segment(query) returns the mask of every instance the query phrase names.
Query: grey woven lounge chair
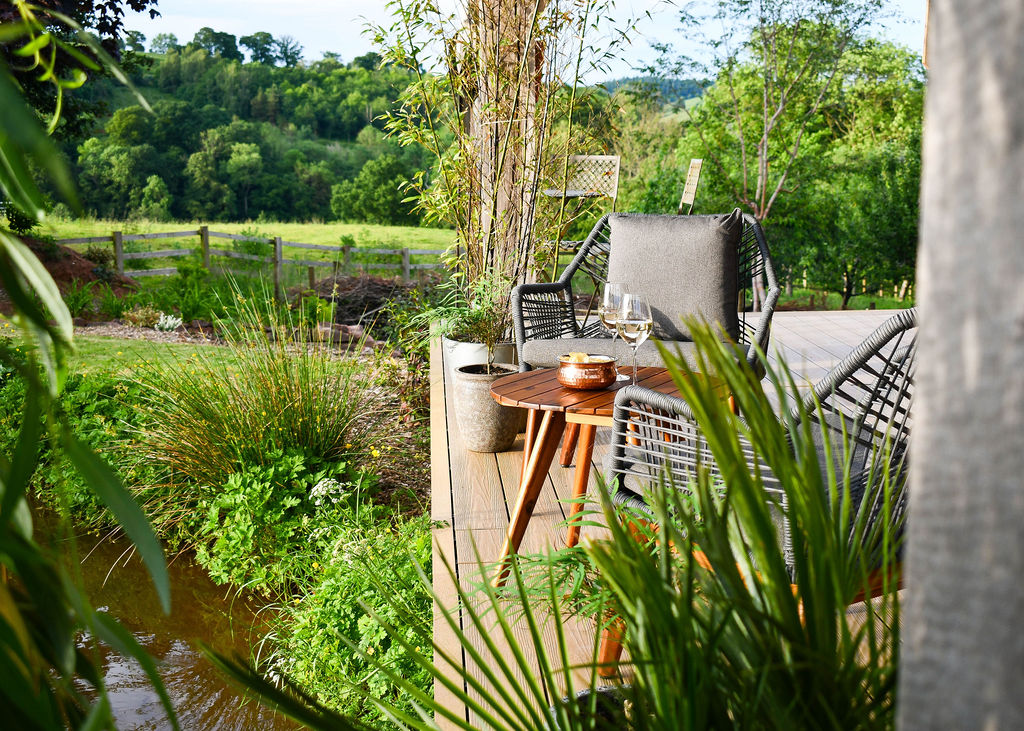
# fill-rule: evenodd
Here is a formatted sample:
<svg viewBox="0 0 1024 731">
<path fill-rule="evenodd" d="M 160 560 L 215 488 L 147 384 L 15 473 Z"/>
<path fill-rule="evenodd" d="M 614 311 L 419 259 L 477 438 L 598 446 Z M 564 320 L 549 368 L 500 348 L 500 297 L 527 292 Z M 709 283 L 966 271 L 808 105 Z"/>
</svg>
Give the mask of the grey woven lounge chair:
<svg viewBox="0 0 1024 731">
<path fill-rule="evenodd" d="M 882 515 L 876 490 L 869 520 L 889 520 L 896 536 L 902 529 L 907 496 L 907 450 L 910 436 L 917 321 L 916 309 L 908 309 L 888 319 L 815 385 L 814 394 L 805 400 L 802 412 L 810 419 L 822 470 L 834 470 L 837 484 L 842 484 L 845 457 L 849 462 L 851 496 L 855 513 L 871 481 L 878 482 L 878 456 L 885 453 L 894 491 L 889 515 Z M 607 467 L 610 484 L 616 484 L 615 500 L 647 514 L 651 514 L 642 494 L 643 488 L 657 483 L 659 475 L 671 473 L 668 483 L 681 490 L 692 482 L 698 463 L 714 474 L 718 472 L 703 436 L 686 402 L 639 386 L 628 386 L 617 393 L 611 447 Z M 769 475 L 766 480 L 767 489 L 778 483 Z M 831 462 L 826 455 L 826 439 L 830 442 Z M 794 409 L 792 416 L 797 420 L 802 410 Z M 783 530 L 783 538 L 788 549 L 789 541 Z"/>
<path fill-rule="evenodd" d="M 898 540 L 904 528 L 907 499 L 907 457 L 911 423 L 917 318 L 915 309 L 901 312 L 885 322 L 814 386 L 814 392 L 792 416 L 808 415 L 822 470 L 835 470 L 839 485 L 848 459 L 852 516 L 865 509 L 869 524 L 881 527 L 878 521 L 889 521 L 891 540 Z M 644 490 L 661 483 L 683 490 L 692 483 L 698 463 L 714 474 L 720 474 L 706 441 L 685 401 L 638 386 L 628 386 L 617 393 L 611 448 L 608 463 L 608 484 L 617 486 L 613 499 L 645 517 L 655 517 L 644 498 Z M 621 651 L 621 636 L 615 627 L 604 631 L 599 652 L 604 678 L 614 674 Z M 769 501 L 785 505 L 777 480 L 762 472 Z M 791 571 L 793 566 L 787 522 L 775 520 Z M 880 490 L 867 490 L 880 482 L 880 469 L 889 471 L 891 496 L 886 506 Z M 872 594 L 885 586 L 882 576 L 873 577 Z M 752 447 L 745 445 L 749 463 L 756 459 Z M 869 565 L 880 566 L 880 561 L 868 555 Z M 851 519 L 850 541 L 857 536 Z M 877 465 L 879 455 L 885 455 L 886 464 Z M 865 495 L 871 495 L 872 504 L 863 505 Z M 831 462 L 827 456 L 826 441 L 831 445 Z M 871 535 L 872 527 L 858 535 Z M 671 479 L 658 481 L 666 472 Z"/>
<path fill-rule="evenodd" d="M 680 347 L 684 353 L 693 348 L 682 315 L 698 315 L 718 324 L 727 335 L 742 347 L 742 356 L 755 363 L 754 343 L 767 350 L 772 315 L 779 295 L 779 288 L 762 229 L 756 219 L 735 209 L 731 214 L 694 216 L 612 213 L 601 218 L 557 282 L 519 285 L 511 293 L 515 335 L 522 370 L 556 366 L 558 356 L 573 351 L 615 355 L 623 363 L 629 362 L 629 348 L 618 338 L 613 350 L 609 334 L 595 317 L 578 322 L 575 296 L 580 278 L 587 277 L 599 288 L 606 281 L 624 281 L 628 290 L 647 295 L 654 315 L 654 338 Z M 652 341 L 638 348 L 638 366 L 662 366 L 661 359 Z M 752 300 L 752 283 L 756 278 L 765 284 L 765 294 L 760 313 L 748 313 Z"/>
</svg>

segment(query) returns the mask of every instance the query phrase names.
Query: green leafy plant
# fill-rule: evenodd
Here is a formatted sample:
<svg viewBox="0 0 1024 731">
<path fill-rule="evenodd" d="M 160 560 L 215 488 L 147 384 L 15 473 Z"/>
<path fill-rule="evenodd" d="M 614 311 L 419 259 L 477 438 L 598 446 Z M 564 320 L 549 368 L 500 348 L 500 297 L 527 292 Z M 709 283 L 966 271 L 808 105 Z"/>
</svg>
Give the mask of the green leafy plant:
<svg viewBox="0 0 1024 731">
<path fill-rule="evenodd" d="M 435 326 L 437 334 L 457 340 L 483 343 L 487 352 L 487 371 L 492 367 L 496 345 L 509 337 L 511 326 L 511 313 L 509 302 L 511 291 L 511 281 L 496 271 L 492 271 L 479 276 L 466 288 L 454 276 L 439 287 L 444 293 L 439 304 L 421 313 L 413 321 L 421 325 L 421 342 L 428 342 L 431 335 L 431 326 Z"/>
<path fill-rule="evenodd" d="M 197 350 L 190 358 L 173 363 L 155 361 L 142 369 L 138 381 L 154 419 L 141 436 L 145 458 L 178 478 L 190 481 L 192 497 L 218 493 L 232 475 L 247 468 L 271 466 L 274 454 L 302 453 L 308 460 L 337 461 L 368 449 L 376 429 L 374 415 L 380 407 L 380 399 L 372 389 L 372 362 L 340 357 L 327 342 L 292 343 L 294 324 L 265 300 L 249 300 L 236 290 L 238 320 L 220 323 L 231 355 Z"/>
<path fill-rule="evenodd" d="M 419 566 L 430 566 L 431 536 L 428 516 L 407 517 L 383 515 L 366 503 L 358 508 L 318 507 L 311 539 L 325 543 L 325 549 L 315 561 L 308 563 L 302 602 L 283 605 L 280 625 L 274 633 L 274 650 L 266 665 L 291 678 L 331 708 L 361 718 L 367 723 L 384 724 L 387 719 L 366 696 L 381 697 L 412 711 L 401 686 L 377 671 L 362 656 L 363 651 L 421 690 L 429 693 L 432 678 L 415 660 L 413 652 L 423 652 L 431 646 L 431 599 L 426 587 L 418 579 Z M 402 625 L 403 641 L 394 641 L 370 613 L 382 615 L 397 625 L 414 616 L 415 621 Z M 354 690 L 338 680 L 348 678 L 360 687 Z"/>
<path fill-rule="evenodd" d="M 109 247 L 104 245 L 91 244 L 83 251 L 83 256 L 95 265 L 92 271 L 101 281 L 108 282 L 112 280 L 116 274 L 115 257 L 113 252 Z"/>
<path fill-rule="evenodd" d="M 115 292 L 111 286 L 105 282 L 101 282 L 99 288 L 99 295 L 98 310 L 101 315 L 112 320 L 121 318 L 127 310 L 131 308 L 130 298 L 124 297 Z"/>
<path fill-rule="evenodd" d="M 215 580 L 266 590 L 284 588 L 295 574 L 294 555 L 298 546 L 303 557 L 312 553 L 307 540 L 316 527 L 311 517 L 316 497 L 313 493 L 315 486 L 332 483 L 346 495 L 355 495 L 373 485 L 368 475 L 354 473 L 345 462 L 326 463 L 321 460 L 309 458 L 299 450 L 292 449 L 288 451 L 272 450 L 266 455 L 266 464 L 246 466 L 229 476 L 222 487 L 201 501 L 199 508 L 206 517 L 198 531 L 197 558 Z"/>
<path fill-rule="evenodd" d="M 726 382 L 745 418 L 739 419 L 708 379 L 688 377 L 685 359 L 666 353 L 668 365 L 693 411 L 726 482 L 701 469 L 691 485 L 654 484 L 649 495 L 657 527 L 613 507 L 608 490 L 599 490 L 607 538 L 533 560 L 528 581 L 515 561 L 508 587 L 500 593 L 490 586 L 458 588 L 458 609 L 443 613 L 443 621 L 487 679 L 486 685 L 441 645 L 421 654 L 403 634 L 404 615 L 396 621 L 374 614 L 395 642 L 401 642 L 476 722 L 420 690 L 365 651 L 364 660 L 403 688 L 417 706 L 410 714 L 385 699 L 366 694 L 402 728 L 432 728 L 434 714 L 455 727 L 592 729 L 829 728 L 892 728 L 895 722 L 894 697 L 899 639 L 899 600 L 895 572 L 900 546 L 898 526 L 868 519 L 873 508 L 888 509 L 900 488 L 884 466 L 887 455 L 877 454 L 875 478 L 865 499 L 853 503 L 846 475 L 833 485 L 824 485 L 811 421 L 781 423 L 752 368 L 736 359 L 710 330 L 695 328 L 699 369 Z M 625 626 L 624 642 L 630 658 L 630 683 L 598 693 L 596 638 L 590 662 L 583 668 L 570 667 L 565 616 L 579 610 L 581 585 L 586 588 L 588 610 L 603 621 L 614 616 Z M 363 728 L 354 716 L 342 718 L 298 693 L 293 686 L 275 687 L 250 670 L 219 657 L 218 662 L 261 699 L 315 728 Z M 780 483 L 784 500 L 769 499 L 761 470 L 749 470 L 741 434 Z M 783 402 L 800 402 L 794 380 L 763 362 Z M 779 541 L 772 516 L 779 510 L 793 537 L 791 558 Z M 881 596 L 872 602 L 857 599 L 872 588 L 873 576 L 882 576 Z M 575 584 L 564 582 L 568 562 L 575 562 Z"/>
<path fill-rule="evenodd" d="M 92 291 L 96 282 L 82 282 L 76 279 L 72 281 L 63 294 L 63 299 L 72 317 L 79 317 L 92 312 L 94 305 L 94 297 Z"/>
</svg>

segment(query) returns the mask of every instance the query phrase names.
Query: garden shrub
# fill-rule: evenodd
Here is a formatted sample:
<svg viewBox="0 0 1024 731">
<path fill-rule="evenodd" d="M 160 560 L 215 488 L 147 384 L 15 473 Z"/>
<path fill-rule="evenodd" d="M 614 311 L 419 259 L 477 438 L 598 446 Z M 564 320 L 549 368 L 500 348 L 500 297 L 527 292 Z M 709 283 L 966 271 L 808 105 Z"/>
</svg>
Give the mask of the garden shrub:
<svg viewBox="0 0 1024 731">
<path fill-rule="evenodd" d="M 379 425 L 375 417 L 381 401 L 370 375 L 374 364 L 354 358 L 341 358 L 325 343 L 294 344 L 288 340 L 292 325 L 278 319 L 275 310 L 247 301 L 237 327 L 227 329 L 229 356 L 220 351 L 215 358 L 206 349 L 197 349 L 190 358 L 146 365 L 137 378 L 152 419 L 141 437 L 143 458 L 189 486 L 178 501 L 206 499 L 221 492 L 232 476 L 251 468 L 273 468 L 281 455 L 301 455 L 310 466 L 350 460 L 353 455 L 366 453 Z M 179 519 L 176 513 L 168 513 L 169 523 Z M 162 516 L 150 516 L 159 526 Z"/>
<path fill-rule="evenodd" d="M 278 649 L 271 663 L 276 672 L 284 673 L 325 705 L 357 717 L 370 724 L 385 722 L 384 717 L 365 698 L 365 692 L 400 704 L 407 695 L 365 662 L 349 645 L 353 645 L 399 673 L 402 677 L 429 692 L 432 684 L 429 674 L 416 663 L 411 655 L 374 620 L 367 609 L 400 628 L 410 645 L 429 655 L 432 650 L 432 605 L 427 586 L 419 579 L 417 563 L 430 576 L 431 544 L 430 519 L 426 516 L 388 521 L 368 511 L 347 512 L 331 529 L 332 547 L 318 562 L 309 564 L 312 571 L 300 601 L 290 603 L 283 609 L 282 624 L 277 633 Z M 409 615 L 423 620 L 418 623 L 408 621 Z"/>
<path fill-rule="evenodd" d="M 222 488 L 200 501 L 199 508 L 205 519 L 198 531 L 197 558 L 215 581 L 248 586 L 266 591 L 287 586 L 295 572 L 295 564 L 318 554 L 315 537 L 326 512 L 332 521 L 334 512 L 345 507 L 330 501 L 324 506 L 318 506 L 314 488 L 322 484 L 334 484 L 349 499 L 372 486 L 372 476 L 350 469 L 346 462 L 327 463 L 292 449 L 287 451 L 274 450 L 268 453 L 266 465 L 250 465 L 229 476 Z"/>
<path fill-rule="evenodd" d="M 94 297 L 92 291 L 96 282 L 83 282 L 75 278 L 68 286 L 62 296 L 63 299 L 72 317 L 79 317 L 86 314 L 91 313 L 94 303 Z"/>
<path fill-rule="evenodd" d="M 150 328 L 155 327 L 161 317 L 162 313 L 149 305 L 137 305 L 131 310 L 123 313 L 123 318 L 128 325 L 136 327 Z"/>
</svg>

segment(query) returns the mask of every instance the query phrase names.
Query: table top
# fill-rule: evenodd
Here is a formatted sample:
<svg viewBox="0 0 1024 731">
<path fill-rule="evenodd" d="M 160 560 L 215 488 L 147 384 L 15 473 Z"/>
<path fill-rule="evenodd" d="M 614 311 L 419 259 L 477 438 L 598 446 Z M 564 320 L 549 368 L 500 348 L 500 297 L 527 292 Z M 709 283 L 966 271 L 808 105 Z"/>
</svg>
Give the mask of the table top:
<svg viewBox="0 0 1024 731">
<path fill-rule="evenodd" d="M 616 391 L 625 386 L 630 385 L 631 381 L 616 381 L 612 386 L 597 390 L 577 390 L 565 388 L 558 382 L 555 368 L 543 368 L 502 377 L 496 380 L 491 387 L 491 395 L 501 405 L 548 411 L 562 411 L 569 415 L 591 416 L 608 418 L 612 417 Z M 639 385 L 667 394 L 678 395 L 678 391 L 666 368 L 638 368 Z M 624 374 L 629 374 L 632 368 L 625 367 L 620 369 Z"/>
</svg>

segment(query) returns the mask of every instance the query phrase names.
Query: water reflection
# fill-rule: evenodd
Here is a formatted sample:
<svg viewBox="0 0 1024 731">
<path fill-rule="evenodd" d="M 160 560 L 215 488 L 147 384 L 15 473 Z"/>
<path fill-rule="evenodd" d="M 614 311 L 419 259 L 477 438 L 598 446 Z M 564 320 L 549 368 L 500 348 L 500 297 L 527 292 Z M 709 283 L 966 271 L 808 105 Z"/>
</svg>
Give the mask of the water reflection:
<svg viewBox="0 0 1024 731">
<path fill-rule="evenodd" d="M 172 614 L 164 615 L 146 569 L 137 558 L 125 558 L 126 542 L 104 541 L 94 548 L 88 539 L 78 539 L 78 549 L 83 554 L 92 551 L 81 563 L 83 583 L 94 606 L 106 609 L 124 625 L 159 663 L 161 674 L 184 730 L 293 729 L 297 725 L 253 702 L 245 700 L 204 658 L 196 645 L 199 640 L 222 652 L 248 657 L 264 630 L 252 606 L 213 584 L 201 568 L 180 557 L 168 566 L 172 590 Z M 170 729 L 157 694 L 152 690 L 140 665 L 113 652 L 105 652 L 102 661 L 108 692 L 118 729 Z"/>
</svg>

